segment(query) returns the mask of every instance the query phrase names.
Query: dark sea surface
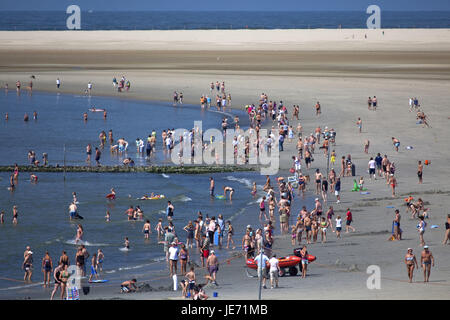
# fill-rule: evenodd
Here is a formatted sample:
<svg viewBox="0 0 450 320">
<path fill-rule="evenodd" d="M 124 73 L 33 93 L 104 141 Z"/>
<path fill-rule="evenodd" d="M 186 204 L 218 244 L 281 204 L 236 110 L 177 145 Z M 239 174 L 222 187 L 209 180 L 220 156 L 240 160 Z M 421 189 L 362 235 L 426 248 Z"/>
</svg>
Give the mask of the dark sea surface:
<svg viewBox="0 0 450 320">
<path fill-rule="evenodd" d="M 324 28 L 328 29 L 345 28 L 367 28 L 366 21 L 370 15 L 363 11 L 345 11 L 279 12 L 223 11 L 217 12 L 163 11 L 117 12 L 81 11 L 81 30 L 173 30 L 186 29 L 190 30 L 205 29 L 293 29 Z M 63 11 L 0 11 L 0 30 L 67 30 L 66 21 L 70 15 Z M 450 28 L 450 11 L 433 11 L 419 12 L 381 11 L 381 28 Z"/>
</svg>

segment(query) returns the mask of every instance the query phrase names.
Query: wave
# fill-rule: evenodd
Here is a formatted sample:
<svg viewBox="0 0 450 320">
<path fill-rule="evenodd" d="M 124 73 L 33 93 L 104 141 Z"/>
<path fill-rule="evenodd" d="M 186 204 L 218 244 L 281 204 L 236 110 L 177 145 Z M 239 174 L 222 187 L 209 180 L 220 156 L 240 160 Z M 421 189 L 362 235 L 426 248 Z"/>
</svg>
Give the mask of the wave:
<svg viewBox="0 0 450 320">
<path fill-rule="evenodd" d="M 186 196 L 182 196 L 179 201 L 185 202 L 192 201 L 192 199 L 191 198 Z"/>
<path fill-rule="evenodd" d="M 235 181 L 245 185 L 249 188 L 253 187 L 252 186 L 252 182 L 248 179 L 244 178 L 237 178 L 233 176 L 227 176 L 226 179 L 230 181 Z"/>
<path fill-rule="evenodd" d="M 108 246 L 108 244 L 100 243 L 91 243 L 88 241 L 82 241 L 84 240 L 77 241 L 74 239 L 70 239 L 72 240 L 68 240 L 64 243 L 68 244 L 77 245 L 94 246 Z"/>
<path fill-rule="evenodd" d="M 12 290 L 19 289 L 29 288 L 32 287 L 41 286 L 45 283 L 42 282 L 38 282 L 40 283 L 36 283 L 30 284 L 17 286 L 4 288 L 1 288 L 0 291 Z"/>
<path fill-rule="evenodd" d="M 170 176 L 163 173 L 162 176 L 163 177 L 167 179 L 171 177 Z"/>
</svg>

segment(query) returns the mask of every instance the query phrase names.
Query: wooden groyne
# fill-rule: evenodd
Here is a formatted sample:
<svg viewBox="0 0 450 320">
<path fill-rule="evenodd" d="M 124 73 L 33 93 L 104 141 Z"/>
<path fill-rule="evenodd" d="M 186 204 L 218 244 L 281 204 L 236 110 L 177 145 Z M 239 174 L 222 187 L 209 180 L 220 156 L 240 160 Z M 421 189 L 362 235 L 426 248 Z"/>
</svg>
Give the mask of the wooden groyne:
<svg viewBox="0 0 450 320">
<path fill-rule="evenodd" d="M 71 172 L 111 173 L 140 173 L 175 174 L 202 174 L 211 173 L 253 171 L 257 170 L 257 166 L 248 166 L 244 165 L 240 166 L 234 165 L 219 165 L 215 166 L 197 165 L 186 165 L 182 166 L 64 166 L 18 166 L 20 172 L 54 172 L 58 173 Z M 0 166 L 0 172 L 14 172 L 14 166 Z"/>
</svg>

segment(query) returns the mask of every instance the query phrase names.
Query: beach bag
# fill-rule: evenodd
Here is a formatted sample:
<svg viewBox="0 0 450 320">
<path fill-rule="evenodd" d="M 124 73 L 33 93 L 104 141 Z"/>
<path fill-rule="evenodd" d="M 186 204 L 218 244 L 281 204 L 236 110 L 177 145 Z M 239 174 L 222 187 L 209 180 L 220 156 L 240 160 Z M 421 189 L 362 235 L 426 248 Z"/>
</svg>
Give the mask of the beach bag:
<svg viewBox="0 0 450 320">
<path fill-rule="evenodd" d="M 77 288 L 75 287 L 71 287 L 73 288 L 67 288 L 67 295 L 66 300 L 79 300 L 79 293 Z"/>
<path fill-rule="evenodd" d="M 290 168 L 289 172 L 290 170 L 290 173 L 295 173 L 295 169 L 294 168 Z"/>
</svg>

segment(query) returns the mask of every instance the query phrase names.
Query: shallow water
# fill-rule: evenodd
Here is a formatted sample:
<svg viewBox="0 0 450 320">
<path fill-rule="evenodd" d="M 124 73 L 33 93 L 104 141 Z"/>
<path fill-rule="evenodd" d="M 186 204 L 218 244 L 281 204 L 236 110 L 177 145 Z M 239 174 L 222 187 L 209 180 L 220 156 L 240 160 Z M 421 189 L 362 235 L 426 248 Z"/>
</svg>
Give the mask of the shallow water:
<svg viewBox="0 0 450 320">
<path fill-rule="evenodd" d="M 132 157 L 137 165 L 170 163 L 170 157 L 162 152 L 162 141 L 161 134 L 163 130 L 183 128 L 189 130 L 194 128 L 194 121 L 202 121 L 203 130 L 220 127 L 222 118 L 227 115 L 221 112 L 203 110 L 198 106 L 186 105 L 175 107 L 168 103 L 158 102 L 145 102 L 115 98 L 34 92 L 31 96 L 25 90 L 18 96 L 14 89 L 7 92 L 0 92 L 0 136 L 2 140 L 0 147 L 0 165 L 23 164 L 28 164 L 27 154 L 29 150 L 34 150 L 38 160 L 42 162 L 42 154 L 47 152 L 50 165 L 63 165 L 65 159 L 66 165 L 86 165 L 86 146 L 90 143 L 93 150 L 91 158 L 91 164 L 95 164 L 95 147 L 100 145 L 99 136 L 100 132 L 112 130 L 114 139 L 124 138 L 129 143 L 128 152 L 123 155 L 111 155 L 108 142 L 103 150 L 100 162 L 105 165 L 113 165 L 122 164 L 123 158 Z M 137 155 L 135 142 L 138 137 L 145 141 L 154 128 L 157 133 L 157 144 L 155 154 L 148 162 L 143 155 Z M 107 109 L 107 119 L 103 120 L 103 112 L 88 112 L 90 107 Z M 243 128 L 249 117 L 244 117 L 244 112 L 235 110 L 233 114 L 240 115 Z M 88 113 L 88 120 L 84 123 L 83 118 L 84 111 Z M 29 117 L 29 122 L 22 121 L 26 112 Z M 33 111 L 37 111 L 37 120 L 33 119 Z M 4 120 L 7 112 L 9 116 L 9 121 Z"/>
<path fill-rule="evenodd" d="M 84 230 L 83 241 L 91 255 L 101 247 L 105 255 L 103 267 L 107 279 L 118 282 L 131 276 L 153 278 L 152 270 L 166 270 L 162 245 L 157 243 L 154 228 L 159 218 L 163 218 L 166 226 L 165 211 L 168 199 L 175 205 L 174 224 L 180 240 L 185 242 L 186 234 L 182 229 L 188 221 L 196 218 L 199 211 L 212 217 L 222 213 L 226 221 L 231 219 L 236 231 L 234 239 L 238 249 L 246 225 L 259 226 L 258 215 L 258 200 L 263 194 L 261 189 L 266 178 L 255 172 L 224 173 L 213 175 L 216 182 L 216 194 L 220 194 L 223 186 L 228 185 L 236 190 L 232 201 L 209 198 L 209 174 L 193 175 L 131 173 L 67 173 L 65 179 L 62 173 L 38 173 L 39 182 L 35 185 L 29 182 L 29 173 L 21 172 L 15 192 L 8 191 L 10 173 L 3 171 L 0 175 L 0 210 L 5 210 L 5 223 L 0 226 L 0 242 L 2 246 L 0 257 L 0 297 L 15 298 L 24 290 L 41 290 L 38 283 L 27 285 L 20 282 L 23 277 L 22 265 L 24 248 L 30 244 L 34 253 L 34 270 L 33 281 L 42 281 L 43 276 L 40 270 L 41 260 L 47 249 L 54 261 L 58 260 L 62 250 L 66 250 L 70 259 L 74 262 L 76 249 L 75 238 L 77 223 L 82 223 Z M 63 156 L 62 147 L 65 143 L 67 164 L 82 165 L 85 158 L 84 148 L 87 143 L 96 144 L 99 131 L 113 129 L 116 138 L 122 134 L 130 143 L 130 147 L 134 152 L 134 141 L 136 137 L 146 137 L 153 128 L 160 134 L 161 130 L 177 125 L 188 129 L 192 127 L 194 120 L 202 120 L 204 127 L 219 127 L 223 114 L 214 112 L 202 112 L 199 107 L 189 106 L 175 108 L 170 105 L 162 103 L 132 101 L 119 99 L 38 93 L 17 95 L 11 92 L 7 95 L 0 94 L 0 111 L 9 113 L 9 121 L 0 121 L 0 134 L 2 138 L 0 164 L 27 163 L 27 150 L 34 149 L 38 155 L 44 152 L 49 153 L 50 164 L 62 163 Z M 145 241 L 142 231 L 143 221 L 128 221 L 124 211 L 131 205 L 139 205 L 144 212 L 145 219 L 149 219 L 153 228 L 150 241 Z M 83 220 L 69 221 L 68 207 L 73 191 L 77 192 L 79 215 L 84 216 Z M 87 124 L 82 121 L 82 113 L 92 106 L 108 108 L 108 120 L 104 121 L 101 114 L 90 114 Z M 152 193 L 165 195 L 165 199 L 141 201 L 136 199 Z M 118 164 L 121 160 L 106 153 L 102 158 L 103 164 Z M 23 116 L 26 111 L 31 116 L 34 109 L 38 111 L 38 120 L 24 123 Z M 12 223 L 12 206 L 17 204 L 19 212 L 19 223 L 15 227 Z M 161 147 L 151 162 L 159 164 L 165 162 Z M 118 198 L 109 202 L 105 197 L 113 186 Z M 257 183 L 259 194 L 254 198 L 250 193 L 253 180 Z M 130 251 L 123 251 L 125 237 L 130 239 Z M 303 205 L 304 201 L 294 201 L 294 213 Z M 216 254 L 222 260 L 229 252 L 223 249 Z M 111 222 L 106 222 L 105 215 L 108 209 L 111 214 Z M 133 155 L 137 165 L 147 162 Z M 307 198 L 305 203 L 312 205 L 311 199 Z M 200 263 L 197 253 L 194 260 Z"/>
</svg>

